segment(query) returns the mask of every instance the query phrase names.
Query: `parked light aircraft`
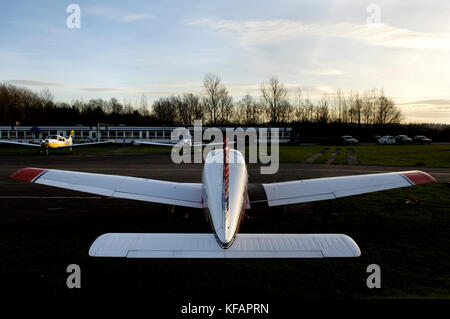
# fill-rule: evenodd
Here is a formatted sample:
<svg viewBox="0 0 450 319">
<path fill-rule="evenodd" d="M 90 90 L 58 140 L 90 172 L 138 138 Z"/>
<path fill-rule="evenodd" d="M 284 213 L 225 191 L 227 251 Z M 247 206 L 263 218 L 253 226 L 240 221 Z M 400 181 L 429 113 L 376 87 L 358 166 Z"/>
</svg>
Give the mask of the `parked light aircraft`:
<svg viewBox="0 0 450 319">
<path fill-rule="evenodd" d="M 58 135 L 52 135 L 45 138 L 40 141 L 40 144 L 29 143 L 9 141 L 5 140 L 0 140 L 0 143 L 11 144 L 29 147 L 33 147 L 40 148 L 40 153 L 43 154 L 48 155 L 48 149 L 59 149 L 68 148 L 71 152 L 73 147 L 93 145 L 109 143 L 113 142 L 112 140 L 100 142 L 93 142 L 85 143 L 73 144 L 72 138 L 74 131 L 72 130 L 68 138 Z"/>
<path fill-rule="evenodd" d="M 213 233 L 198 234 L 188 233 L 158 233 L 150 234 L 112 233 L 104 234 L 97 238 L 91 246 L 89 252 L 89 256 L 141 258 L 312 258 L 335 257 L 360 257 L 360 249 L 353 239 L 343 234 L 238 234 L 245 210 L 249 208 L 257 209 L 259 205 L 275 206 L 309 202 L 336 198 L 426 183 L 436 181 L 433 177 L 423 171 L 409 171 L 313 179 L 263 184 L 249 184 L 244 156 L 238 151 L 230 148 L 226 140 L 223 146 L 208 153 L 202 173 L 202 183 L 182 183 L 131 177 L 37 168 L 23 168 L 12 174 L 12 178 L 24 181 L 113 197 L 160 203 L 204 209 Z"/>
</svg>

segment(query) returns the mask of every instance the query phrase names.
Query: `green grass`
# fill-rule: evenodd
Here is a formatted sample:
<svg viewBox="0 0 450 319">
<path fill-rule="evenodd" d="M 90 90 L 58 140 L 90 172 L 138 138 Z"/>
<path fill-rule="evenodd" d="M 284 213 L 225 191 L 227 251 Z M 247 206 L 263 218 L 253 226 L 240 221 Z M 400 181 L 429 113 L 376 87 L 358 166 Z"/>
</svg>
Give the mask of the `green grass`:
<svg viewBox="0 0 450 319">
<path fill-rule="evenodd" d="M 357 155 L 361 164 L 370 165 L 416 166 L 419 167 L 450 167 L 450 145 L 438 145 L 361 145 L 351 146 Z M 340 148 L 341 150 L 333 164 L 347 164 L 346 154 L 347 150 L 350 146 L 326 146 L 318 145 L 306 146 L 280 145 L 280 149 L 279 158 L 281 163 L 301 163 L 314 154 L 326 148 L 328 148 L 323 155 L 316 160 L 315 163 L 326 163 L 335 149 Z M 81 155 L 86 154 L 98 155 L 114 153 L 136 153 L 140 154 L 151 153 L 165 153 L 170 154 L 172 148 L 163 146 L 133 146 L 117 144 L 118 145 L 106 145 L 79 147 L 73 149 L 73 154 Z M 37 155 L 40 149 L 15 146 L 0 145 L 0 154 L 5 155 Z M 63 149 L 61 150 L 49 150 L 52 155 L 60 154 L 61 155 L 68 154 L 68 150 Z M 247 159 L 248 157 L 248 146 L 247 148 Z"/>
<path fill-rule="evenodd" d="M 325 147 L 325 152 L 318 158 L 314 161 L 314 163 L 323 164 L 327 162 L 330 158 L 335 149 L 334 147 Z"/>
<path fill-rule="evenodd" d="M 325 147 L 317 145 L 311 146 L 301 146 L 281 145 L 279 151 L 280 149 L 280 162 L 285 163 L 299 163 L 304 161 L 311 156 L 325 148 Z"/>
<path fill-rule="evenodd" d="M 92 258 L 87 255 L 88 247 L 97 236 L 106 232 L 210 232 L 201 211 L 184 208 L 176 208 L 174 215 L 168 215 L 166 207 L 139 202 L 105 199 L 102 206 L 91 207 L 92 202 L 82 201 L 75 206 L 64 204 L 66 208 L 58 213 L 47 211 L 45 202 L 31 214 L 26 203 L 21 204 L 24 208 L 13 212 L 3 211 L 0 238 L 0 243 L 5 243 L 0 259 L 2 283 L 9 293 L 21 295 L 32 293 L 70 295 L 75 293 L 65 286 L 66 268 L 71 262 L 82 266 L 82 288 L 76 292 L 83 295 L 129 295 L 146 293 L 161 299 L 176 300 L 187 296 L 192 300 L 215 300 L 219 296 L 232 296 L 238 300 L 244 298 L 263 300 L 296 300 L 306 298 L 450 298 L 450 210 L 450 187 L 448 183 L 434 183 L 332 200 L 289 206 L 284 215 L 281 208 L 251 209 L 246 213 L 251 217 L 243 220 L 241 233 L 343 233 L 352 237 L 360 247 L 362 255 L 357 258 L 311 259 L 239 259 L 225 260 L 203 259 L 132 259 Z M 366 285 L 367 274 L 366 269 L 369 264 L 378 264 L 381 268 L 381 289 L 368 289 Z M 416 198 L 417 204 L 406 204 L 409 198 Z"/>
<path fill-rule="evenodd" d="M 326 146 L 280 146 L 280 162 L 287 162 L 296 163 L 303 162 L 306 158 L 323 149 L 328 148 L 323 155 L 318 158 L 314 163 L 326 163 L 336 148 L 340 148 L 340 152 L 333 164 L 347 164 L 346 152 L 348 148 L 352 148 L 356 153 L 361 164 L 370 165 L 414 166 L 421 167 L 450 167 L 450 145 L 367 145 L 345 146 Z"/>
<path fill-rule="evenodd" d="M 347 151 L 347 147 L 344 147 L 340 146 L 339 145 L 340 151 L 335 160 L 333 163 L 334 164 L 347 164 L 347 157 L 346 155 Z"/>
<path fill-rule="evenodd" d="M 450 167 L 450 145 L 370 145 L 366 146 L 362 145 L 352 146 L 358 157 L 361 164 L 374 165 L 390 165 L 407 166 L 440 167 Z"/>
<path fill-rule="evenodd" d="M 279 161 L 282 163 L 300 163 L 304 161 L 316 153 L 324 149 L 326 147 L 316 145 L 310 146 L 303 146 L 283 145 L 279 145 Z M 249 160 L 249 146 L 246 146 L 245 150 L 246 154 L 246 159 Z M 270 157 L 271 151 L 271 147 L 268 145 L 267 152 Z M 255 151 L 258 157 L 259 148 Z"/>
<path fill-rule="evenodd" d="M 363 266 L 373 263 L 380 264 L 382 272 L 382 289 L 375 292 L 361 287 L 358 296 L 363 297 L 446 297 L 450 297 L 450 272 L 447 265 L 450 261 L 450 236 L 450 183 L 434 183 L 429 184 L 328 201 L 314 202 L 314 215 L 322 219 L 321 231 L 341 231 L 352 235 L 361 248 L 362 255 L 353 271 L 358 272 Z M 408 199 L 418 200 L 416 204 L 406 203 Z M 349 268 L 348 275 L 353 272 Z M 361 277 L 368 276 L 361 273 Z"/>
<path fill-rule="evenodd" d="M 352 237 L 361 248 L 361 257 L 348 259 L 307 260 L 297 261 L 267 262 L 267 271 L 276 284 L 274 294 L 278 293 L 282 296 L 348 298 L 450 298 L 450 253 L 450 183 L 435 183 L 429 184 L 306 204 L 288 206 L 285 217 L 275 222 L 263 221 L 269 216 L 263 215 L 256 221 L 244 221 L 242 232 L 305 233 L 343 233 Z M 368 289 L 366 285 L 366 267 L 371 264 L 378 264 L 381 268 L 381 289 Z M 283 275 L 276 275 L 272 272 L 278 268 L 284 268 Z M 249 210 L 250 216 L 257 216 L 262 213 Z M 414 204 L 406 202 L 412 199 L 417 200 Z M 289 291 L 283 291 L 283 284 Z"/>
</svg>

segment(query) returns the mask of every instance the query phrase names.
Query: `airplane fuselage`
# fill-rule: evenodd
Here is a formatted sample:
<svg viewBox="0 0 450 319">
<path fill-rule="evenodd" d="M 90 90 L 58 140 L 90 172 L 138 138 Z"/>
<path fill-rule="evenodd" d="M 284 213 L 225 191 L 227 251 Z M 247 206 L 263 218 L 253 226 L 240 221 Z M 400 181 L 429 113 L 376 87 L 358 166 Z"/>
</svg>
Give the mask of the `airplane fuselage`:
<svg viewBox="0 0 450 319">
<path fill-rule="evenodd" d="M 211 151 L 207 156 L 203 170 L 202 178 L 203 186 L 203 202 L 207 218 L 210 223 L 218 243 L 223 248 L 228 248 L 232 245 L 239 228 L 246 207 L 248 176 L 244 157 L 239 151 L 226 148 Z M 224 157 L 225 152 L 227 157 Z"/>
<path fill-rule="evenodd" d="M 41 141 L 40 143 L 41 147 L 45 148 L 49 148 L 56 149 L 62 146 L 68 146 L 72 145 L 72 139 L 70 138 L 65 138 L 61 136 L 49 136 Z"/>
</svg>

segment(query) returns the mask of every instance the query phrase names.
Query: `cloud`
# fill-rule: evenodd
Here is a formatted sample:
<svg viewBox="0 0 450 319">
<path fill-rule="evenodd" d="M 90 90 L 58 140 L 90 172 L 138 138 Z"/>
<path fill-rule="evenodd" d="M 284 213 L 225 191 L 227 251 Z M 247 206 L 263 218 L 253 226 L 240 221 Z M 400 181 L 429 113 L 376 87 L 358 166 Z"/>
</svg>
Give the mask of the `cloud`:
<svg viewBox="0 0 450 319">
<path fill-rule="evenodd" d="M 400 108 L 408 120 L 408 121 L 420 123 L 428 122 L 431 123 L 448 123 L 448 119 L 450 118 L 450 99 L 444 99 L 426 99 L 407 102 L 399 103 L 398 104 Z"/>
<path fill-rule="evenodd" d="M 7 80 L 6 82 L 13 84 L 19 85 L 32 86 L 54 87 L 65 87 L 66 85 L 64 84 L 52 82 L 48 82 L 31 80 Z"/>
<path fill-rule="evenodd" d="M 79 90 L 89 92 L 108 92 L 125 93 L 129 93 L 133 94 L 138 92 L 132 89 L 122 88 L 79 88 Z"/>
<path fill-rule="evenodd" d="M 98 87 L 78 88 L 78 90 L 86 92 L 102 94 L 103 93 L 132 95 L 139 96 L 143 94 L 150 97 L 166 97 L 170 96 L 181 95 L 184 93 L 194 93 L 200 95 L 204 93 L 203 82 L 194 81 L 190 82 L 170 82 L 144 83 L 145 87 L 140 89 L 112 87 Z M 260 97 L 261 82 L 230 82 L 222 81 L 222 83 L 228 90 L 231 96 L 237 99 L 247 94 L 249 94 L 255 97 Z M 311 98 L 318 98 L 322 97 L 324 93 L 331 92 L 335 90 L 333 87 L 323 85 L 321 86 L 308 86 L 287 82 L 283 84 L 291 96 L 294 96 L 301 91 L 303 95 Z"/>
<path fill-rule="evenodd" d="M 270 20 L 248 21 L 204 19 L 198 19 L 186 22 L 187 25 L 206 27 L 215 33 L 226 36 L 230 36 L 236 39 L 240 44 L 249 45 L 262 45 L 279 43 L 303 37 L 330 37 L 350 39 L 373 46 L 404 48 L 442 49 L 445 50 L 450 50 L 450 35 L 415 31 L 386 24 L 328 23 L 304 23 L 300 21 L 286 20 Z"/>
<path fill-rule="evenodd" d="M 402 103 L 399 104 L 406 105 L 428 105 L 441 106 L 445 106 L 450 107 L 450 99 L 428 99 L 426 100 L 422 100 L 408 102 Z"/>
<path fill-rule="evenodd" d="M 301 73 L 313 75 L 340 75 L 344 73 L 340 70 L 334 69 L 325 69 L 323 70 L 305 70 L 301 71 Z"/>
<path fill-rule="evenodd" d="M 177 88 L 182 88 L 199 87 L 203 85 L 203 82 L 197 81 L 194 81 L 190 82 L 165 82 L 153 83 L 149 84 L 150 86 L 157 87 Z"/>
</svg>

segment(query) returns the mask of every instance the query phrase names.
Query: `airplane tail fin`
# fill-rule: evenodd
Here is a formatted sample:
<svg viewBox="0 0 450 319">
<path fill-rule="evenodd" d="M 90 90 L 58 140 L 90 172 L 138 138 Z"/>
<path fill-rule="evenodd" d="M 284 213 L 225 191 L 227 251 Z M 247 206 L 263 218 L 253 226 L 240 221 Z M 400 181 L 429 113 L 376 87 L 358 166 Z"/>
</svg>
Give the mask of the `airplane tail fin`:
<svg viewBox="0 0 450 319">
<path fill-rule="evenodd" d="M 69 139 L 72 139 L 73 138 L 74 130 L 71 130 L 69 137 Z"/>
</svg>

